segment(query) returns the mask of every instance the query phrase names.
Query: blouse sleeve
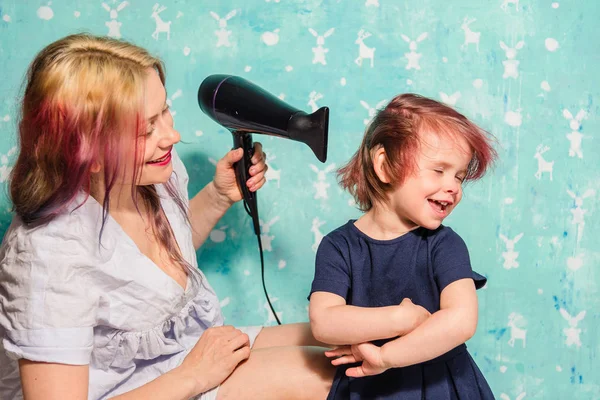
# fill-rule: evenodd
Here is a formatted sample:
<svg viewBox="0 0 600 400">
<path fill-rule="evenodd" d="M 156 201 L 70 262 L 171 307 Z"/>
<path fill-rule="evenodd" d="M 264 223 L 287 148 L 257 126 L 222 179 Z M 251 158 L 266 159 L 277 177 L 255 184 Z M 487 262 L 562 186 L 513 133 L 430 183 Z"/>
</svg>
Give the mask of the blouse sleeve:
<svg viewBox="0 0 600 400">
<path fill-rule="evenodd" d="M 75 237 L 70 237 L 59 229 L 53 230 L 47 227 L 29 229 L 22 226 L 14 228 L 15 222 L 8 232 L 0 250 L 0 330 L 4 350 L 11 359 L 23 358 L 35 361 L 82 365 L 89 363 L 93 344 L 93 330 L 96 323 L 98 304 L 88 271 L 89 259 L 82 251 Z"/>
<path fill-rule="evenodd" d="M 451 283 L 460 279 L 469 278 L 473 278 L 476 288 L 478 289 L 484 286 L 487 280 L 486 278 L 472 270 L 469 254 L 466 244 L 460 236 L 449 227 L 444 227 L 432 249 L 432 260 L 434 277 L 440 292 Z"/>
</svg>

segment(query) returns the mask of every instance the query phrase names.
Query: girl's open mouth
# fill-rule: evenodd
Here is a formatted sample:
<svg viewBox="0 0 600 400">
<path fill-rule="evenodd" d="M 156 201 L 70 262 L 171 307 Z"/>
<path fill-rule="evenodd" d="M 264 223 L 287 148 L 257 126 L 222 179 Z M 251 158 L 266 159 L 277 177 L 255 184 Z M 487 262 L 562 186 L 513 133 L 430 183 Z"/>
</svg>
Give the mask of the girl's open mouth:
<svg viewBox="0 0 600 400">
<path fill-rule="evenodd" d="M 444 214 L 449 204 L 448 202 L 444 202 L 430 199 L 428 199 L 428 201 L 431 206 L 434 210 L 435 211 L 440 214 Z"/>
</svg>

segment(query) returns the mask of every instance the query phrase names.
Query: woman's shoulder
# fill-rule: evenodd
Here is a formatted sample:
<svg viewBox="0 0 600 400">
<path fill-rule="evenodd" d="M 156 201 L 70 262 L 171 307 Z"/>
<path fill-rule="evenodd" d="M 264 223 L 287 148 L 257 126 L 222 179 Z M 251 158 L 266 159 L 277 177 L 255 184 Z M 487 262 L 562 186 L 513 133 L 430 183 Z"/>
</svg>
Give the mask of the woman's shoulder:
<svg viewBox="0 0 600 400">
<path fill-rule="evenodd" d="M 99 247 L 99 231 L 101 227 L 102 218 L 101 207 L 96 207 L 83 197 L 79 196 L 80 203 L 75 202 L 62 213 L 46 223 L 25 223 L 18 215 L 14 216 L 10 226 L 4 236 L 0 253 L 0 262 L 4 263 L 7 258 L 33 259 L 46 260 L 51 259 L 55 261 L 72 259 L 74 255 L 93 257 L 94 253 L 94 246 Z"/>
</svg>

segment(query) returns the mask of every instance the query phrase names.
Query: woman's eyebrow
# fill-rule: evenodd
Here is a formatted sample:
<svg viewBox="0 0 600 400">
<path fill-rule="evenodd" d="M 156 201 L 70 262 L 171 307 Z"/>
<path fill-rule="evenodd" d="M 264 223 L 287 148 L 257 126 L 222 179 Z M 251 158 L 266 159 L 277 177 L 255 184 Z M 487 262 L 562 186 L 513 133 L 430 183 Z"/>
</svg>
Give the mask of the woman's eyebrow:
<svg viewBox="0 0 600 400">
<path fill-rule="evenodd" d="M 148 122 L 151 123 L 155 122 L 155 121 L 158 117 L 168 106 L 165 100 L 165 103 L 162 108 L 160 112 L 149 118 L 148 117 Z"/>
</svg>

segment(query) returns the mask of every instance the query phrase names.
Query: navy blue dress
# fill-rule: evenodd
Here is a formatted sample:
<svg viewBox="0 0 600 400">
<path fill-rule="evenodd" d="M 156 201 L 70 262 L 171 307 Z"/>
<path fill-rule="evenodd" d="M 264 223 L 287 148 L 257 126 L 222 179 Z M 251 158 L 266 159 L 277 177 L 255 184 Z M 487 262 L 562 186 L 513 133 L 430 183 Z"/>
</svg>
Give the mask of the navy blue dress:
<svg viewBox="0 0 600 400">
<path fill-rule="evenodd" d="M 472 271 L 467 248 L 461 237 L 450 228 L 442 225 L 434 231 L 418 228 L 393 240 L 376 240 L 364 234 L 354 224 L 354 219 L 323 237 L 317 252 L 315 276 L 310 293 L 321 291 L 333 293 L 345 298 L 347 304 L 363 307 L 379 307 L 397 305 L 405 298 L 410 298 L 414 303 L 422 306 L 432 313 L 440 310 L 440 294 L 447 285 L 459 279 L 472 278 L 478 290 L 485 284 L 486 278 Z M 445 400 L 453 399 L 466 400 L 495 399 L 483 375 L 467 350 L 464 343 L 434 360 L 402 368 L 392 368 L 379 375 L 360 378 L 347 377 L 344 371 L 353 365 L 338 366 L 328 400 L 368 399 Z M 382 345 L 386 341 L 378 341 L 376 345 Z"/>
</svg>

